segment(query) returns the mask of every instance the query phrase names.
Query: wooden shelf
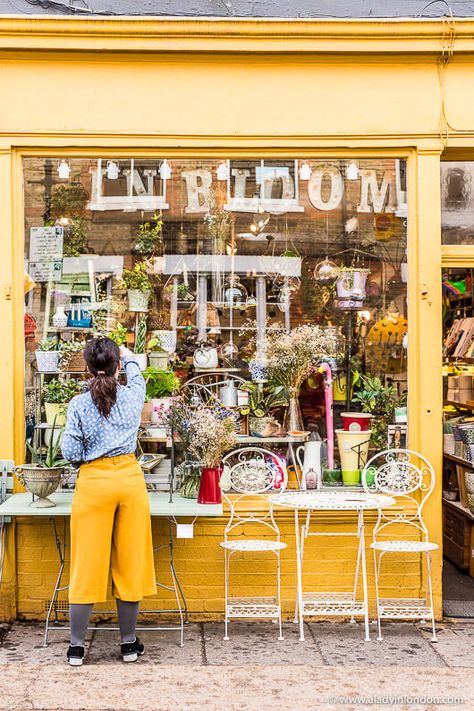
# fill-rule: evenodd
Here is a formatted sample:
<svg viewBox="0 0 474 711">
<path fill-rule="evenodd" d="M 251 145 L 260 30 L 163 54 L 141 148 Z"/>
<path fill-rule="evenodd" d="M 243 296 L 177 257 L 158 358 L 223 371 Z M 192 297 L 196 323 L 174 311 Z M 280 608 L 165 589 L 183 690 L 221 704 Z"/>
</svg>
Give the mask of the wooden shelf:
<svg viewBox="0 0 474 711">
<path fill-rule="evenodd" d="M 474 514 L 470 510 L 470 509 L 462 505 L 461 501 L 452 501 L 448 499 L 443 498 L 442 500 L 444 505 L 451 507 L 464 515 L 471 520 L 474 521 Z"/>
<path fill-rule="evenodd" d="M 449 453 L 443 452 L 443 457 L 461 466 L 463 466 L 474 469 L 474 463 L 464 459 L 456 456 Z"/>
</svg>

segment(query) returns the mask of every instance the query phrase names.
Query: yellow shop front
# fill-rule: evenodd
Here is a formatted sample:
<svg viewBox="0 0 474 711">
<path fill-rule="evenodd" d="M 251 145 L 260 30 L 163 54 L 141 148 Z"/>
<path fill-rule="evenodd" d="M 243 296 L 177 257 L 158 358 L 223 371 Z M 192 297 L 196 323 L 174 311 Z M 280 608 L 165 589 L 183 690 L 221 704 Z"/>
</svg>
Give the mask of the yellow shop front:
<svg viewBox="0 0 474 711">
<path fill-rule="evenodd" d="M 25 438 L 40 447 L 51 434 L 51 411 L 59 412 L 82 384 L 83 374 L 71 366 L 39 372 L 37 350 L 62 342 L 71 355 L 95 332 L 114 333 L 143 356 L 149 370 L 167 371 L 189 390 L 189 381 L 218 368 L 226 390 L 217 394 L 237 408 L 245 404 L 236 393 L 242 382 L 251 383 L 254 348 L 275 327 L 285 332 L 306 324 L 318 324 L 336 345 L 329 362 L 334 375 L 334 427 L 329 427 L 322 377 L 315 373 L 299 392 L 302 426 L 319 442 L 341 427 L 341 412 L 364 407 L 364 392 L 377 378 L 392 390 L 390 405 L 401 411 L 397 421 L 384 422 L 380 411 L 373 420 L 372 445 L 377 449 L 405 444 L 429 458 L 436 471 L 436 486 L 424 512 L 430 540 L 441 545 L 442 389 L 441 267 L 474 258 L 470 245 L 441 246 L 440 159 L 469 159 L 474 108 L 466 89 L 473 59 L 472 22 L 460 22 L 452 37 L 438 21 L 374 21 L 150 20 L 4 19 L 0 20 L 2 116 L 0 120 L 0 186 L 4 208 L 0 214 L 0 316 L 2 324 L 0 438 L 1 459 L 25 460 Z M 1 618 L 43 618 L 57 574 L 57 558 L 48 518 L 22 517 L 7 523 L 1 602 Z M 224 605 L 222 539 L 226 516 L 196 520 L 192 537 L 175 540 L 174 560 L 191 616 L 221 618 Z M 323 592 L 352 586 L 355 545 L 327 538 L 305 549 L 304 581 Z M 425 565 L 413 556 L 386 564 L 380 583 L 387 597 L 419 597 L 426 589 Z M 293 517 L 281 509 L 276 516 L 286 548 L 282 556 L 282 596 L 285 616 L 293 613 L 296 585 Z M 246 558 L 233 579 L 243 597 L 273 594 L 273 565 Z M 282 439 L 285 411 L 276 409 L 265 442 L 279 452 L 293 489 L 302 473 Z M 150 433 L 156 423 L 145 421 L 140 445 L 147 455 L 166 455 L 166 446 Z M 348 513 L 327 513 L 321 522 L 324 530 L 348 531 L 355 523 Z M 241 436 L 251 436 L 267 413 L 268 401 L 243 418 Z M 433 590 L 437 617 L 441 615 L 442 554 L 433 556 Z M 165 456 L 151 485 L 160 489 L 169 477 Z M 149 399 L 169 394 L 174 387 L 160 379 Z M 166 590 L 147 605 L 165 608 L 169 601 Z M 172 346 L 152 349 L 151 339 L 170 339 Z M 154 523 L 156 540 L 166 535 L 165 523 Z M 145 351 L 136 348 L 139 329 L 145 330 Z M 451 41 L 454 54 L 437 73 Z M 369 560 L 369 593 L 373 601 L 373 573 Z M 368 537 L 376 516 L 366 516 Z M 165 566 L 164 548 L 156 563 Z"/>
</svg>

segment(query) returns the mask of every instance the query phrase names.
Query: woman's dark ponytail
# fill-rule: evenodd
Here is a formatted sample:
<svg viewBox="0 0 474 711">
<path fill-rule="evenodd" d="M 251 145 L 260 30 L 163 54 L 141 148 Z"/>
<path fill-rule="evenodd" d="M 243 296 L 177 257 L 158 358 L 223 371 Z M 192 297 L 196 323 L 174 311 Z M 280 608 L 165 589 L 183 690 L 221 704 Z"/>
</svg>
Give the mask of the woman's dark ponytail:
<svg viewBox="0 0 474 711">
<path fill-rule="evenodd" d="M 115 376 L 120 360 L 120 352 L 119 348 L 115 342 L 108 338 L 96 338 L 89 341 L 86 345 L 84 351 L 84 358 L 89 370 L 93 376 L 90 382 L 89 390 L 93 401 L 99 412 L 103 416 L 107 418 L 110 414 L 111 410 L 117 399 L 117 391 L 118 383 Z"/>
</svg>

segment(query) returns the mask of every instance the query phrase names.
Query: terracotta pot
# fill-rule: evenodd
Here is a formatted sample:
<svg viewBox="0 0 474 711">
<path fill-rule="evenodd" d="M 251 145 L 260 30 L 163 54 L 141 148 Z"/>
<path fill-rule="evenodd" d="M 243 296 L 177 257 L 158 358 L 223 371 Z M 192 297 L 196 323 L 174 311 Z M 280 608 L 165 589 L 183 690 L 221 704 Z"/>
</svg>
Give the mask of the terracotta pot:
<svg viewBox="0 0 474 711">
<path fill-rule="evenodd" d="M 141 422 L 144 423 L 150 424 L 153 410 L 153 406 L 152 402 L 145 402 L 142 409 L 141 418 Z"/>
</svg>

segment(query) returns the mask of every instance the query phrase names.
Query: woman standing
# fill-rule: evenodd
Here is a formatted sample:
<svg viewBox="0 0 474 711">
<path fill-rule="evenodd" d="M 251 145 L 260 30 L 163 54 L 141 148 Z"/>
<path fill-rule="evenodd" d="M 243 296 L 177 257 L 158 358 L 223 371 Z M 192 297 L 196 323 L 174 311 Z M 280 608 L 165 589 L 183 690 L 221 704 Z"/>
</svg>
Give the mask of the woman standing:
<svg viewBox="0 0 474 711">
<path fill-rule="evenodd" d="M 71 641 L 67 654 L 68 662 L 75 667 L 83 664 L 84 642 L 93 603 L 106 601 L 109 567 L 112 574 L 113 593 L 116 599 L 121 637 L 121 652 L 124 662 L 134 661 L 144 653 L 144 647 L 135 634 L 140 599 L 156 593 L 149 502 L 143 475 L 134 455 L 145 393 L 145 381 L 130 351 L 107 338 L 97 338 L 88 342 L 83 355 L 92 377 L 88 391 L 73 398 L 69 406 L 66 426 L 61 445 L 63 456 L 70 461 L 81 464 L 73 498 L 71 520 L 71 564 L 69 593 Z M 120 355 L 127 378 L 127 386 L 119 385 Z"/>
</svg>

